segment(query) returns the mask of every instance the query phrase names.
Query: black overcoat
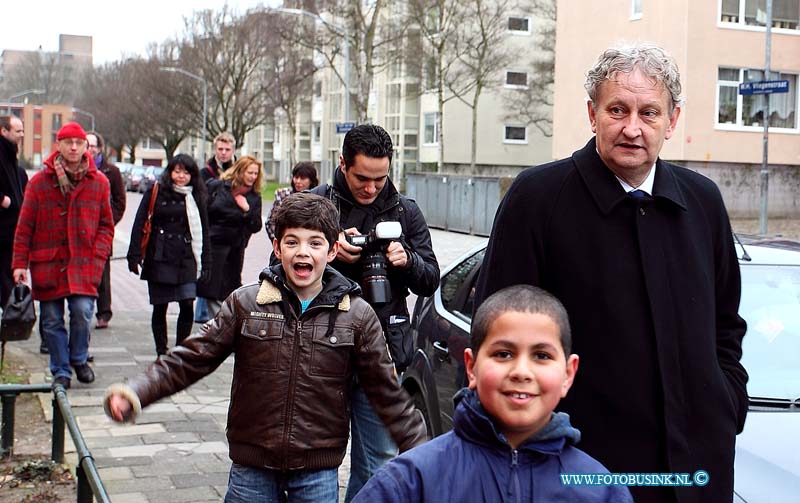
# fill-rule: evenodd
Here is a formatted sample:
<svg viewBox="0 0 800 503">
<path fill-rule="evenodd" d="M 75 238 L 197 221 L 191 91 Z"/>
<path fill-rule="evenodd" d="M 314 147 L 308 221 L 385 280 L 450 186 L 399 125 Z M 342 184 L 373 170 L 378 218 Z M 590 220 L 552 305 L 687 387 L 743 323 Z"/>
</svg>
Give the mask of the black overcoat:
<svg viewBox="0 0 800 503">
<path fill-rule="evenodd" d="M 242 273 L 245 249 L 253 233 L 258 232 L 262 227 L 262 204 L 260 194 L 252 189 L 244 194 L 250 209 L 246 213 L 237 205 L 232 193 L 231 182 L 215 179 L 208 181 L 208 213 L 212 259 L 211 275 L 207 280 L 198 283 L 197 296 L 221 301 L 226 299 L 230 293 L 242 285 Z"/>
<path fill-rule="evenodd" d="M 573 351 L 580 356 L 580 364 L 573 388 L 559 406 L 583 434 L 579 447 L 605 464 L 613 472 L 709 472 L 708 486 L 662 490 L 631 488 L 636 501 L 732 501 L 735 436 L 742 429 L 747 411 L 746 372 L 740 363 L 741 344 L 747 325 L 739 316 L 740 276 L 729 220 L 719 191 L 713 182 L 695 172 L 658 160 L 652 198 L 637 200 L 628 196 L 612 172 L 601 162 L 594 139 L 570 158 L 527 170 L 517 177 L 498 210 L 480 276 L 475 305 L 500 288 L 519 283 L 538 285 L 556 295 L 566 306 L 573 329 Z"/>
</svg>

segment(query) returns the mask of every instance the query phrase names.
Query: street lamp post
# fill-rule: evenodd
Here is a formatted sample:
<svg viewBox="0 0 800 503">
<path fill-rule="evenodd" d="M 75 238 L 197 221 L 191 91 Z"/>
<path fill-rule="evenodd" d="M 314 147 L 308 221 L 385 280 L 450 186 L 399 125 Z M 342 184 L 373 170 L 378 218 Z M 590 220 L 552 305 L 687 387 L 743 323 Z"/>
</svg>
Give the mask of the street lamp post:
<svg viewBox="0 0 800 503">
<path fill-rule="evenodd" d="M 73 113 L 76 112 L 81 113 L 90 117 L 91 121 L 91 130 L 94 131 L 96 130 L 95 125 L 95 116 L 91 113 L 76 107 L 72 107 Z"/>
<path fill-rule="evenodd" d="M 345 39 L 344 53 L 345 65 L 345 74 L 344 78 L 345 90 L 345 122 L 350 122 L 350 58 L 350 42 L 346 39 L 347 34 L 344 28 L 334 23 L 329 22 L 325 20 L 318 14 L 301 9 L 287 8 L 278 8 L 274 11 L 309 17 L 321 23 L 330 28 Z"/>
<path fill-rule="evenodd" d="M 160 70 L 163 71 L 181 74 L 200 81 L 203 87 L 203 115 L 202 148 L 202 155 L 201 162 L 206 162 L 206 151 L 207 119 L 207 82 L 203 77 L 177 67 L 160 67 Z"/>
<path fill-rule="evenodd" d="M 11 101 L 16 98 L 24 96 L 30 94 L 43 94 L 47 91 L 40 89 L 30 89 L 32 90 L 27 90 L 17 94 L 10 96 L 7 100 L 7 114 L 11 116 Z"/>
</svg>

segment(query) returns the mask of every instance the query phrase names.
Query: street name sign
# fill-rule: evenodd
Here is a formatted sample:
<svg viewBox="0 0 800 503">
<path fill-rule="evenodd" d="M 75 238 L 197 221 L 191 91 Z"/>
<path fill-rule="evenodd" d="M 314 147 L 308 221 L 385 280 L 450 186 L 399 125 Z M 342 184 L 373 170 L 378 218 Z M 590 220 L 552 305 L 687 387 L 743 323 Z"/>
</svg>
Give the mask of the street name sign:
<svg viewBox="0 0 800 503">
<path fill-rule="evenodd" d="M 340 123 L 336 123 L 336 133 L 339 134 L 346 133 L 348 132 L 355 127 L 355 122 L 344 122 Z"/>
<path fill-rule="evenodd" d="M 753 95 L 779 93 L 788 93 L 789 89 L 789 80 L 770 80 L 768 81 L 763 81 L 745 82 L 739 84 L 739 95 Z"/>
</svg>

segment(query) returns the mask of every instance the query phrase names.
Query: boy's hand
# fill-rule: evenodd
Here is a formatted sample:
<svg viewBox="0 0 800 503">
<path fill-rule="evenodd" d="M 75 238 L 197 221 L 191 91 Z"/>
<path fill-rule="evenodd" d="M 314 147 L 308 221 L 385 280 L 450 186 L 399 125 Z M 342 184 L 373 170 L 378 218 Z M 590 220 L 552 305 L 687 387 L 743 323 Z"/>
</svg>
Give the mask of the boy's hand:
<svg viewBox="0 0 800 503">
<path fill-rule="evenodd" d="M 393 241 L 387 246 L 386 255 L 387 261 L 394 267 L 402 268 L 406 267 L 408 260 L 407 254 L 401 243 Z"/>
<path fill-rule="evenodd" d="M 236 203 L 240 208 L 243 212 L 248 212 L 250 208 L 250 207 L 244 195 L 243 194 L 239 194 L 235 196 L 234 197 Z"/>
<path fill-rule="evenodd" d="M 339 245 L 336 258 L 343 262 L 352 264 L 357 262 L 361 258 L 360 254 L 362 250 L 362 247 L 351 245 L 346 239 L 345 234 L 350 235 L 359 235 L 359 230 L 353 227 L 340 232 L 338 241 Z"/>
<path fill-rule="evenodd" d="M 123 422 L 127 421 L 132 411 L 132 404 L 118 392 L 110 396 L 108 402 L 112 419 L 118 422 Z"/>
</svg>

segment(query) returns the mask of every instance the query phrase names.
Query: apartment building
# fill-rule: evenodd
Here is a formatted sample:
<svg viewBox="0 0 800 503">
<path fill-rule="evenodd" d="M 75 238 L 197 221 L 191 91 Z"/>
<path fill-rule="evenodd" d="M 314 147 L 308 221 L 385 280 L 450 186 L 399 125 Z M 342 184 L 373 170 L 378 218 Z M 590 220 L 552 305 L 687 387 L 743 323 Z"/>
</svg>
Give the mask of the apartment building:
<svg viewBox="0 0 800 503">
<path fill-rule="evenodd" d="M 412 27 L 406 39 L 398 41 L 389 64 L 378 67 L 373 78 L 367 111 L 368 121 L 381 125 L 392 137 L 395 147 L 391 177 L 400 180 L 405 172 L 423 169 L 435 169 L 439 147 L 436 129 L 437 98 L 421 63 L 421 40 Z M 507 12 L 507 35 L 503 41 L 514 54 L 518 55 L 517 62 L 497 73 L 497 85 L 484 90 L 478 106 L 478 145 L 476 155 L 477 173 L 517 173 L 521 168 L 552 160 L 551 138 L 532 126 L 509 118 L 508 95 L 527 89 L 527 84 L 538 77 L 527 64 L 530 55 L 536 51 L 538 20 L 528 9 Z M 317 166 L 324 181 L 337 164 L 344 135 L 341 127 L 345 122 L 356 122 L 355 104 L 351 102 L 349 121 L 345 99 L 345 87 L 339 75 L 345 75 L 345 57 L 336 58 L 337 72 L 326 66 L 322 58 L 316 53 L 315 64 L 320 69 L 314 76 L 310 100 L 299 107 L 297 136 L 292 140 L 282 113 L 276 113 L 274 125 L 264 126 L 262 131 L 246 138 L 242 152 L 272 152 L 279 179 L 287 183 L 290 169 L 287 143 L 294 141 L 297 161 L 312 160 Z M 445 170 L 449 172 L 468 173 L 470 161 L 472 110 L 457 99 L 452 99 L 445 105 L 443 121 Z M 383 14 L 382 23 L 394 23 L 404 18 L 406 5 L 401 3 Z M 255 146 L 265 144 L 270 130 L 273 134 L 271 148 L 259 149 Z M 352 76 L 351 85 L 356 85 Z"/>
<path fill-rule="evenodd" d="M 662 46 L 675 57 L 681 71 L 685 102 L 674 136 L 664 144 L 661 157 L 696 170 L 715 180 L 722 191 L 730 212 L 737 216 L 756 216 L 758 211 L 764 116 L 770 117 L 769 144 L 770 185 L 769 206 L 771 216 L 800 216 L 800 135 L 798 79 L 800 72 L 800 2 L 796 0 L 773 0 L 770 76 L 764 79 L 766 33 L 764 0 L 722 0 L 698 2 L 687 0 L 610 0 L 600 3 L 587 0 L 558 0 L 553 156 L 558 158 L 567 156 L 584 145 L 591 136 L 583 84 L 586 73 L 603 49 L 621 41 L 650 41 Z M 765 96 L 744 96 L 737 93 L 740 82 L 782 79 L 789 80 L 789 93 L 770 95 L 768 115 Z"/>
</svg>

